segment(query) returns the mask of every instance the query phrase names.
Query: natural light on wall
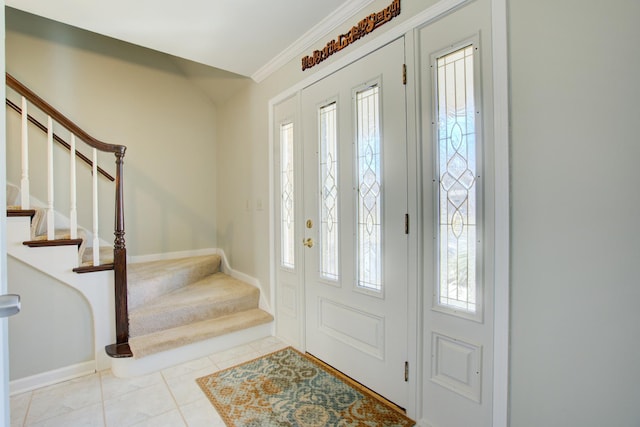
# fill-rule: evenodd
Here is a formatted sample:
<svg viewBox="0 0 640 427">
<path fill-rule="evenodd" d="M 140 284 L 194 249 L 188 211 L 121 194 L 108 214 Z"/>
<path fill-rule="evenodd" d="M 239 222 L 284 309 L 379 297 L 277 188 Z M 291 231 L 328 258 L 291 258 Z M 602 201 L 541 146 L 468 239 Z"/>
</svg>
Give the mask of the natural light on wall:
<svg viewBox="0 0 640 427">
<path fill-rule="evenodd" d="M 293 155 L 294 151 L 293 136 L 293 123 L 287 123 L 280 126 L 280 132 L 281 160 L 280 166 L 281 202 L 281 263 L 282 267 L 293 269 L 295 267 L 294 232 L 295 228 L 294 215 L 294 160 Z"/>
<path fill-rule="evenodd" d="M 439 183 L 438 199 L 439 219 L 438 236 L 439 276 L 438 305 L 470 313 L 477 312 L 477 232 L 477 176 L 477 167 L 476 114 L 474 94 L 474 47 L 470 45 L 440 57 L 436 59 L 437 74 L 436 81 L 437 94 L 438 136 L 437 156 Z"/>
</svg>

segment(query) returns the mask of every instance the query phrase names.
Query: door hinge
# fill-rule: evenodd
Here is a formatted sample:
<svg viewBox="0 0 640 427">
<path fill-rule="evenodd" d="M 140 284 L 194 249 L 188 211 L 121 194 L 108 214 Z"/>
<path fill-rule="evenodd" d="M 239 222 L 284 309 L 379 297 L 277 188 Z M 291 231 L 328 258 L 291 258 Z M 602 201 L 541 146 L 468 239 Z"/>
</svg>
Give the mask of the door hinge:
<svg viewBox="0 0 640 427">
<path fill-rule="evenodd" d="M 402 69 L 402 79 L 403 85 L 406 85 L 407 83 L 407 69 L 406 64 L 403 64 Z"/>
<path fill-rule="evenodd" d="M 405 234 L 409 234 L 409 213 L 405 214 Z"/>
<path fill-rule="evenodd" d="M 404 381 L 407 382 L 409 381 L 409 362 L 407 361 L 405 361 L 404 377 Z"/>
</svg>

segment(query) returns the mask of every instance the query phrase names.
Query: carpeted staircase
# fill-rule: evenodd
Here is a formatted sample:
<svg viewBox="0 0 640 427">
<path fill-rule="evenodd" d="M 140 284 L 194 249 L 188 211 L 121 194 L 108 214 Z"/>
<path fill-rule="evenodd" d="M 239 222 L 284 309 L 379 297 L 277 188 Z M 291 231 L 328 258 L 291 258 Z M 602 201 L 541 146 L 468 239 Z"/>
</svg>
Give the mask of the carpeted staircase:
<svg viewBox="0 0 640 427">
<path fill-rule="evenodd" d="M 220 255 L 207 255 L 186 258 L 128 264 L 127 269 L 128 284 L 129 342 L 135 360 L 148 356 L 219 337 L 273 322 L 273 316 L 259 308 L 260 292 L 259 288 L 234 278 L 221 271 L 222 260 Z M 45 246 L 47 242 L 46 229 L 46 215 L 43 209 L 37 208 L 32 211 L 30 241 L 24 243 L 28 246 Z M 85 246 L 87 232 L 78 229 L 78 267 L 73 270 L 80 272 L 84 266 L 91 272 L 93 248 Z M 8 183 L 7 188 L 7 209 L 20 217 L 19 189 Z M 113 247 L 100 248 L 100 264 L 108 267 L 113 261 Z M 56 239 L 66 240 L 70 238 L 69 230 L 56 230 Z"/>
<path fill-rule="evenodd" d="M 260 292 L 258 288 L 238 280 L 220 271 L 221 259 L 220 255 L 209 255 L 172 260 L 132 264 L 128 266 L 128 292 L 130 344 L 134 357 L 138 358 L 259 325 L 271 322 L 274 317 L 259 308 Z"/>
</svg>

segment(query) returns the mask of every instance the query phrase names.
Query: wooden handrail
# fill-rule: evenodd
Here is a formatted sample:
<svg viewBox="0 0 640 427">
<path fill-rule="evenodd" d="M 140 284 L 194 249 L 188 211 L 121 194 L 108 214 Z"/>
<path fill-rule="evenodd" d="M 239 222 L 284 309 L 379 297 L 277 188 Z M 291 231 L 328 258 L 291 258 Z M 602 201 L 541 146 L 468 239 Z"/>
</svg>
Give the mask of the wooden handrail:
<svg viewBox="0 0 640 427">
<path fill-rule="evenodd" d="M 100 151 L 114 153 L 116 165 L 115 189 L 114 270 L 115 315 L 116 343 L 106 347 L 107 353 L 113 357 L 132 357 L 128 343 L 129 333 L 127 293 L 127 269 L 124 220 L 123 173 L 123 163 L 126 147 L 122 145 L 109 144 L 98 140 L 91 136 L 69 119 L 9 74 L 6 72 L 6 84 L 24 97 L 31 103 L 88 145 Z"/>
<path fill-rule="evenodd" d="M 28 121 L 35 125 L 39 129 L 45 133 L 49 132 L 48 131 L 47 127 L 41 123 L 36 119 L 32 116 L 28 114 Z M 72 149 L 69 143 L 68 143 L 54 132 L 53 139 L 64 147 L 68 150 Z M 19 114 L 22 114 L 22 109 L 12 101 L 6 98 L 6 105 L 11 108 Z M 90 159 L 80 152 L 76 151 L 76 156 L 82 160 L 87 164 L 92 167 L 93 163 Z M 103 169 L 100 167 L 98 167 L 98 172 L 106 178 L 111 181 L 115 181 L 115 178 Z"/>
<path fill-rule="evenodd" d="M 98 140 L 87 133 L 65 116 L 25 86 L 8 73 L 6 73 L 6 84 L 20 94 L 26 98 L 34 105 L 51 117 L 53 119 L 79 138 L 92 147 L 104 152 L 118 153 L 119 152 L 124 154 L 126 147 L 122 145 L 109 144 Z"/>
</svg>

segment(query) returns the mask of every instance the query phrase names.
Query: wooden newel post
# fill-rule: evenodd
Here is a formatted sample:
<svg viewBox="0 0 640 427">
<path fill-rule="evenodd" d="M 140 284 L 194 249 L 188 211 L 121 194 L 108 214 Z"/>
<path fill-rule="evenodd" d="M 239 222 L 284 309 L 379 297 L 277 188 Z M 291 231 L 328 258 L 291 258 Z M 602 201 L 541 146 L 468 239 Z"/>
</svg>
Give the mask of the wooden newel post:
<svg viewBox="0 0 640 427">
<path fill-rule="evenodd" d="M 116 344 L 123 344 L 128 342 L 129 334 L 128 309 L 127 296 L 127 267 L 124 222 L 123 189 L 123 158 L 127 147 L 122 146 L 119 151 L 115 153 L 116 159 L 116 184 L 115 207 L 115 222 L 114 263 L 115 295 Z"/>
</svg>

